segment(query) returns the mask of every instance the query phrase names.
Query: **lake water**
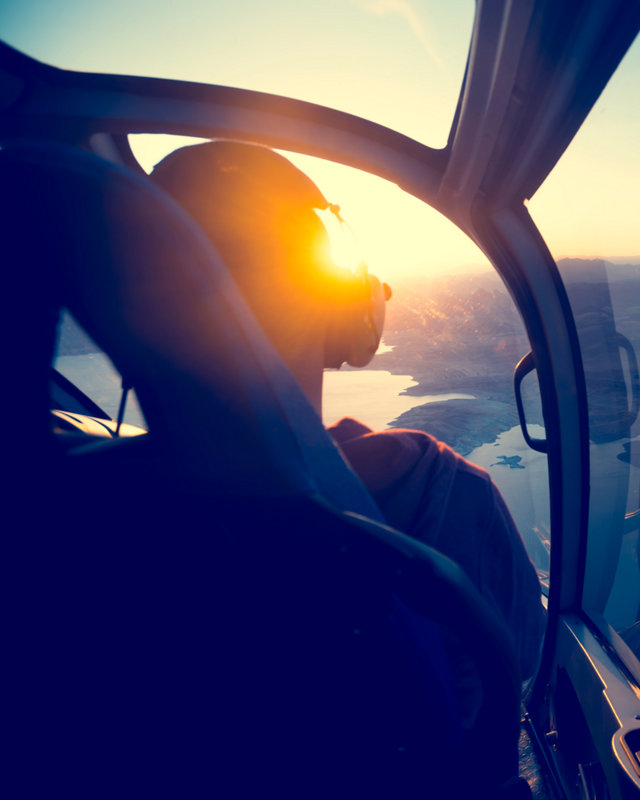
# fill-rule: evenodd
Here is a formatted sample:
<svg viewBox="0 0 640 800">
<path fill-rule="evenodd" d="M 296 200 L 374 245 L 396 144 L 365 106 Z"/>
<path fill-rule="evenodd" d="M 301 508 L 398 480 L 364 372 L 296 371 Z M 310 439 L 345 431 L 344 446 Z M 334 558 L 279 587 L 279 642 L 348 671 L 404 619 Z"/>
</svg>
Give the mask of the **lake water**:
<svg viewBox="0 0 640 800">
<path fill-rule="evenodd" d="M 346 371 L 324 371 L 323 418 L 325 425 L 329 425 L 344 416 L 352 416 L 375 430 L 384 429 L 401 414 L 416 406 L 426 403 L 454 399 L 473 399 L 472 395 L 455 393 L 417 396 L 402 394 L 409 387 L 419 385 L 408 375 L 395 375 L 385 370 L 350 370 Z"/>
<path fill-rule="evenodd" d="M 531 558 L 543 577 L 548 572 L 550 518 L 547 458 L 545 454 L 530 449 L 523 437 L 520 427 L 516 426 L 500 434 L 494 443 L 484 444 L 474 449 L 466 458 L 487 470 L 503 496 L 517 525 Z M 544 427 L 530 424 L 529 429 L 531 437 L 545 439 Z"/>
</svg>

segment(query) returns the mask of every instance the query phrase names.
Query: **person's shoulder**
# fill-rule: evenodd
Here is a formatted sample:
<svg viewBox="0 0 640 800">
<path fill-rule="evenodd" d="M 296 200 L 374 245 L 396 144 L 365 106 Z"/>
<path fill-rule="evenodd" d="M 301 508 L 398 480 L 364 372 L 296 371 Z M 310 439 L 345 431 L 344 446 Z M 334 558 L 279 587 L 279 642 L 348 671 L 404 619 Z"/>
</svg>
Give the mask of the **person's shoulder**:
<svg viewBox="0 0 640 800">
<path fill-rule="evenodd" d="M 375 432 L 364 424 L 350 418 L 343 418 L 337 423 L 331 426 L 328 431 L 351 465 L 370 490 L 375 492 L 386 488 L 409 475 L 419 466 L 423 470 L 436 463 L 439 457 L 438 441 L 431 437 L 418 431 L 391 429 Z"/>
<path fill-rule="evenodd" d="M 372 429 L 363 423 L 351 417 L 343 417 L 336 422 L 326 428 L 331 437 L 339 444 L 349 440 L 373 433 Z"/>
<path fill-rule="evenodd" d="M 428 433 L 420 430 L 400 428 L 390 428 L 380 431 L 374 431 L 366 425 L 350 417 L 345 417 L 327 429 L 329 433 L 355 467 L 368 473 L 373 466 L 367 466 L 367 462 L 384 463 L 386 475 L 390 480 L 408 472 L 419 464 L 423 470 L 437 468 L 438 472 L 453 475 L 484 486 L 487 491 L 491 483 L 488 473 L 483 469 L 473 464 L 457 453 L 447 444 Z"/>
<path fill-rule="evenodd" d="M 395 428 L 388 428 L 376 431 L 359 421 L 349 417 L 344 417 L 326 429 L 336 443 L 343 446 L 385 447 L 391 449 L 437 449 L 441 447 L 448 449 L 448 447 L 429 434 L 418 430 Z"/>
<path fill-rule="evenodd" d="M 469 480 L 481 484 L 488 489 L 492 484 L 492 480 L 487 470 L 474 463 L 456 451 L 447 443 L 426 432 L 412 429 L 390 428 L 385 431 L 384 435 L 391 435 L 403 439 L 410 439 L 420 444 L 423 448 L 437 451 L 439 459 L 448 463 L 455 468 L 456 473 L 467 476 Z"/>
<path fill-rule="evenodd" d="M 337 444 L 348 449 L 353 447 L 371 449 L 387 449 L 391 451 L 401 450 L 411 452 L 416 455 L 428 453 L 448 462 L 457 469 L 484 482 L 491 482 L 487 471 L 469 461 L 447 444 L 427 432 L 415 429 L 397 428 L 388 428 L 378 431 L 373 430 L 365 424 L 350 417 L 344 417 L 326 429 Z"/>
</svg>

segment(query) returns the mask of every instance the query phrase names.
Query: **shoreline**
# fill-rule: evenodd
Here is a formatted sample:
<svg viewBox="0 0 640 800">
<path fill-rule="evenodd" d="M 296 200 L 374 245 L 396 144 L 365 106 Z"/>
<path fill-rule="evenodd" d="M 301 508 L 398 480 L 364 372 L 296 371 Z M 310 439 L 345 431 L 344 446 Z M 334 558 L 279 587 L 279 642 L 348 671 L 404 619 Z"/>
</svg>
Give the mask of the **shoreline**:
<svg viewBox="0 0 640 800">
<path fill-rule="evenodd" d="M 423 431 L 446 443 L 462 456 L 466 456 L 480 446 L 495 443 L 500 434 L 520 424 L 514 404 L 500 401 L 478 398 L 473 400 L 465 399 L 455 399 L 431 402 L 416 406 L 395 418 L 388 426 L 393 427 L 410 428 Z"/>
</svg>

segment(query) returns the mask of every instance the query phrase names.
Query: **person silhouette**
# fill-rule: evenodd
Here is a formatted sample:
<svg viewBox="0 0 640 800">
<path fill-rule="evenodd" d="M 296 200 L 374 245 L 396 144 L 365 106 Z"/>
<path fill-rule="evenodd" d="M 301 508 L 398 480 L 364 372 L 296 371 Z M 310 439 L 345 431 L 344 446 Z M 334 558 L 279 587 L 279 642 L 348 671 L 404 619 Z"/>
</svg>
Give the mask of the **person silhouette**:
<svg viewBox="0 0 640 800">
<path fill-rule="evenodd" d="M 282 155 L 261 145 L 218 140 L 177 149 L 155 166 L 150 178 L 183 207 L 206 233 L 221 256 L 263 330 L 282 357 L 319 415 L 322 411 L 323 369 L 342 365 L 365 366 L 375 354 L 382 332 L 385 303 L 392 292 L 362 265 L 356 272 L 339 268 L 332 262 L 328 233 L 317 212 L 328 211 L 340 219 L 338 207 L 331 205 L 314 182 Z M 444 443 L 421 431 L 394 429 L 376 432 L 348 416 L 327 429 L 329 434 L 376 501 L 386 521 L 395 528 L 430 545 L 457 562 L 506 622 L 514 641 L 523 680 L 536 673 L 545 622 L 538 578 L 505 502 L 486 471 L 465 460 Z M 458 684 L 468 687 L 467 707 L 473 706 L 474 682 L 463 659 L 459 663 Z"/>
</svg>

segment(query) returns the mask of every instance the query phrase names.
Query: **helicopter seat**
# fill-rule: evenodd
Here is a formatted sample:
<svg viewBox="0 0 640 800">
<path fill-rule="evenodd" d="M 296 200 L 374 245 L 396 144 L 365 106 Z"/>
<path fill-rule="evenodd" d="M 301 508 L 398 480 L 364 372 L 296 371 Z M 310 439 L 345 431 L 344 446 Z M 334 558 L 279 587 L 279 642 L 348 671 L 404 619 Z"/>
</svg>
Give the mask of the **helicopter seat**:
<svg viewBox="0 0 640 800">
<path fill-rule="evenodd" d="M 29 397 L 33 424 L 12 441 L 11 453 L 25 468 L 16 473 L 15 496 L 22 498 L 25 537 L 16 539 L 21 564 L 19 629 L 30 631 L 21 641 L 19 684 L 22 712 L 16 735 L 37 758 L 50 787 L 64 787 L 66 796 L 95 794 L 217 791 L 226 798 L 276 793 L 283 797 L 428 796 L 527 797 L 527 785 L 516 778 L 520 685 L 513 648 L 503 625 L 458 568 L 431 549 L 385 526 L 371 498 L 345 463 L 282 361 L 266 340 L 210 243 L 189 217 L 147 179 L 76 148 L 44 142 L 5 145 L 0 153 L 0 173 L 10 202 L 2 220 L 9 297 L 26 299 L 32 327 L 13 374 Z M 136 389 L 150 433 L 130 440 L 87 441 L 59 453 L 48 425 L 46 395 L 56 316 L 64 304 Z M 440 631 L 443 627 L 463 639 L 483 681 L 483 703 L 473 730 L 463 732 L 451 669 Z"/>
</svg>

